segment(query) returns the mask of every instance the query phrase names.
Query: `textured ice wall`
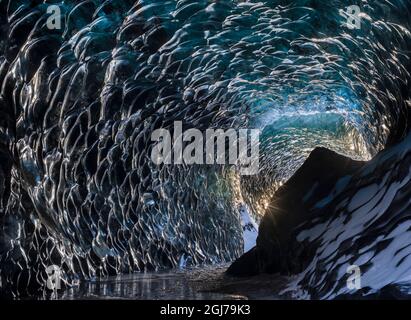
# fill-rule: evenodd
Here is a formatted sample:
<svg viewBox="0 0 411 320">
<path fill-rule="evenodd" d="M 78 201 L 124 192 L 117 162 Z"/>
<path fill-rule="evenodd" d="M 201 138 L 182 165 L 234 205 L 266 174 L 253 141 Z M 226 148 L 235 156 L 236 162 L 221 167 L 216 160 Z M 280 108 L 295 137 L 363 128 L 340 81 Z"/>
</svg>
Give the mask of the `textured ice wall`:
<svg viewBox="0 0 411 320">
<path fill-rule="evenodd" d="M 403 136 L 407 128 L 408 58 L 408 2 L 362 1 L 358 3 L 367 14 L 361 30 L 347 31 L 338 10 L 352 3 L 348 1 L 130 1 L 3 1 L 0 5 L 0 84 L 0 156 L 1 236 L 1 288 L 35 289 L 45 284 L 45 268 L 52 264 L 61 266 L 67 282 L 77 277 L 89 279 L 99 275 L 231 260 L 241 254 L 243 247 L 238 201 L 246 201 L 254 215 L 262 215 L 268 198 L 281 182 L 292 174 L 316 145 L 323 145 L 349 155 L 366 158 Z M 257 177 L 239 178 L 234 168 L 156 166 L 150 162 L 150 133 L 156 128 L 169 128 L 174 120 L 182 120 L 186 129 L 259 127 L 262 131 L 261 173 Z M 46 25 L 49 4 L 60 5 L 64 27 L 60 30 L 49 30 Z"/>
</svg>

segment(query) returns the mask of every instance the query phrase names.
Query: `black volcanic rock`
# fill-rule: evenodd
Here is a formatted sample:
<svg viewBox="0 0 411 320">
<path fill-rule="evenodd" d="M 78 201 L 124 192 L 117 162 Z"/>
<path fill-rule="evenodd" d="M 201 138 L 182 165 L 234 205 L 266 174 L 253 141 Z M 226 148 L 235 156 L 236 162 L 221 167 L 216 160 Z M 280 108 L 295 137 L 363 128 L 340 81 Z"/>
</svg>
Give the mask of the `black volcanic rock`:
<svg viewBox="0 0 411 320">
<path fill-rule="evenodd" d="M 288 258 L 293 231 L 298 225 L 313 218 L 310 208 L 321 199 L 327 196 L 338 180 L 343 176 L 350 175 L 363 166 L 364 162 L 356 161 L 322 147 L 314 149 L 304 163 L 286 183 L 276 192 L 271 201 L 271 209 L 263 218 L 260 224 L 256 247 L 247 252 L 234 262 L 227 271 L 228 274 L 238 276 L 248 276 L 260 273 L 290 272 L 297 271 L 307 261 L 294 261 L 290 262 Z M 310 253 L 306 251 L 304 255 L 299 254 L 300 258 L 305 255 L 308 261 Z"/>
<path fill-rule="evenodd" d="M 285 288 L 281 291 L 281 295 L 302 299 L 401 299 L 410 295 L 411 291 L 410 279 L 411 247 L 411 135 L 409 134 L 403 141 L 380 152 L 371 161 L 344 166 L 351 162 L 338 157 L 329 157 L 326 152 L 309 166 L 309 159 L 289 182 L 275 196 L 277 208 L 266 216 L 260 228 L 260 234 L 255 248 L 235 262 L 227 273 L 234 275 L 247 275 L 265 272 L 270 273 L 295 274 Z M 355 286 L 349 285 L 355 277 Z M 301 182 L 305 174 L 308 180 Z M 317 187 L 309 187 L 310 183 Z"/>
</svg>

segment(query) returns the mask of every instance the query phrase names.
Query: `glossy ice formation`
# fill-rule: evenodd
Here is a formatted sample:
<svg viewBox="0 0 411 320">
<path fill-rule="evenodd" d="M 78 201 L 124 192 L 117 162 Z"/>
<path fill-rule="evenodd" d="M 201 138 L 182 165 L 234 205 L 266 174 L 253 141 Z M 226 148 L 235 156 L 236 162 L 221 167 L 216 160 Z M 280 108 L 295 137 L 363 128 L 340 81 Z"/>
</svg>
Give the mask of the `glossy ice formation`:
<svg viewBox="0 0 411 320">
<path fill-rule="evenodd" d="M 408 131 L 410 26 L 408 1 L 360 1 L 365 13 L 360 31 L 347 29 L 338 11 L 353 3 L 349 1 L 275 0 L 271 1 L 139 0 L 94 0 L 74 1 L 0 0 L 0 210 L 1 216 L 0 259 L 1 287 L 23 294 L 46 286 L 46 266 L 55 265 L 62 267 L 64 280 L 68 283 L 78 278 L 90 279 L 102 275 L 229 261 L 239 256 L 244 246 L 239 207 L 245 203 L 257 220 L 264 214 L 272 194 L 303 162 L 313 148 L 320 145 L 359 159 L 368 159 L 389 144 L 399 141 Z M 260 172 L 257 176 L 240 177 L 235 167 L 210 166 L 156 166 L 150 160 L 151 132 L 158 128 L 170 128 L 175 120 L 182 120 L 185 128 L 258 128 L 262 130 Z M 49 30 L 47 8 L 52 3 L 61 8 L 62 30 Z"/>
</svg>

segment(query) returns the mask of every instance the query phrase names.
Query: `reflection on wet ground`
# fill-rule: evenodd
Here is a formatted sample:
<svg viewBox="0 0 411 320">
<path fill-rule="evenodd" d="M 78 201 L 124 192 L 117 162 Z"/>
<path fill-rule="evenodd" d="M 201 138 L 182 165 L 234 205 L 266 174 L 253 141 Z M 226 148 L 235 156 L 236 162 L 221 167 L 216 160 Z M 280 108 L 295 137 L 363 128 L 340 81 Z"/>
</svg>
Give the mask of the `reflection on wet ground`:
<svg viewBox="0 0 411 320">
<path fill-rule="evenodd" d="M 96 281 L 82 283 L 77 287 L 69 289 L 58 294 L 59 299 L 151 299 L 164 299 L 177 300 L 181 299 L 198 300 L 206 299 L 213 300 L 264 299 L 279 299 L 278 293 L 285 282 L 285 278 L 278 276 L 261 276 L 249 278 L 234 278 L 226 276 L 224 273 L 228 266 L 223 266 L 203 267 L 198 269 L 169 271 L 165 272 L 147 273 L 138 273 L 118 276 Z"/>
</svg>

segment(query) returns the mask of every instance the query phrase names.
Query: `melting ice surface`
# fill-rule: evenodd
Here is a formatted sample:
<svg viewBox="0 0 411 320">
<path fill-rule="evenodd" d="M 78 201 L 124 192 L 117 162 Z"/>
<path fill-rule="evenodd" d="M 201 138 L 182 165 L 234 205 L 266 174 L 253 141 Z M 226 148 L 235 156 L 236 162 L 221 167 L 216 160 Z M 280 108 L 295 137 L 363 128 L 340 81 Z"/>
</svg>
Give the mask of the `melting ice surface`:
<svg viewBox="0 0 411 320">
<path fill-rule="evenodd" d="M 182 299 L 199 300 L 232 300 L 245 299 L 245 297 L 240 295 L 222 293 L 205 290 L 203 282 L 207 281 L 209 287 L 212 287 L 212 283 L 218 284 L 225 268 L 221 266 L 215 266 L 198 269 L 174 271 L 165 271 L 153 273 L 121 275 L 91 282 L 84 283 L 51 297 L 51 298 L 67 300 L 76 299 L 156 299 L 167 299 L 178 300 Z"/>
</svg>

